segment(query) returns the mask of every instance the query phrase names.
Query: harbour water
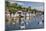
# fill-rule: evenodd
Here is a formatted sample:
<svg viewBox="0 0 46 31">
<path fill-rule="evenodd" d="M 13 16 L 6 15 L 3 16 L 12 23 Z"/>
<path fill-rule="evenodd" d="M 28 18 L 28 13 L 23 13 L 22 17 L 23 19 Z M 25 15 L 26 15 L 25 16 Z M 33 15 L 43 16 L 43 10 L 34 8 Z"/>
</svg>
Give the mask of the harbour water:
<svg viewBox="0 0 46 31">
<path fill-rule="evenodd" d="M 21 19 L 21 24 L 16 24 L 18 23 L 14 24 L 6 24 L 5 27 L 6 30 L 18 30 L 29 29 L 35 29 L 44 28 L 44 15 L 43 14 L 34 16 L 29 20 L 29 18 L 25 19 L 23 19 L 25 18 Z"/>
</svg>

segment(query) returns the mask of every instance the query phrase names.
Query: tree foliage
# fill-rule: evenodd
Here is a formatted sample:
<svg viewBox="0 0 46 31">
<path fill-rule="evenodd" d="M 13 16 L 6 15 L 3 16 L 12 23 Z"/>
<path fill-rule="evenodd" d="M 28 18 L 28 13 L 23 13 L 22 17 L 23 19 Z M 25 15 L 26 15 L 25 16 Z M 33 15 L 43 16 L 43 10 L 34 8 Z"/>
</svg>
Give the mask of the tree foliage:
<svg viewBox="0 0 46 31">
<path fill-rule="evenodd" d="M 29 12 L 34 11 L 38 11 L 35 9 L 32 10 L 30 5 L 28 8 L 24 7 L 21 6 L 16 4 L 17 3 L 9 4 L 11 3 L 7 1 L 5 2 L 6 8 L 8 8 L 11 13 L 15 13 L 16 11 L 21 10 Z"/>
</svg>

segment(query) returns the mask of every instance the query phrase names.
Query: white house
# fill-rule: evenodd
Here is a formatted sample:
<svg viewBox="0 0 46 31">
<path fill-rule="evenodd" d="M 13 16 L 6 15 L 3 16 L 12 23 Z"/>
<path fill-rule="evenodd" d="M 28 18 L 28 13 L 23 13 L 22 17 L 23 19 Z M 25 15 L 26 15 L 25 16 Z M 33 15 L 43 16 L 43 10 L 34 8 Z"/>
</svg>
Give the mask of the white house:
<svg viewBox="0 0 46 31">
<path fill-rule="evenodd" d="M 11 20 L 10 11 L 9 13 L 8 8 L 5 12 L 5 19 L 9 20 L 7 21 L 9 22 L 6 22 L 10 24 Z"/>
</svg>

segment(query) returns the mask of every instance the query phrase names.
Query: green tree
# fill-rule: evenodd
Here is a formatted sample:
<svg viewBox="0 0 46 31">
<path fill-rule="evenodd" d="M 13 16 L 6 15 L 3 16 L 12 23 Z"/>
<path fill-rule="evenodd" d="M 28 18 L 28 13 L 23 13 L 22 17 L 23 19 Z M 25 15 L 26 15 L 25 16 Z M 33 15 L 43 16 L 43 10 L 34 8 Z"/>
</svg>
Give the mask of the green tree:
<svg viewBox="0 0 46 31">
<path fill-rule="evenodd" d="M 32 9 L 33 13 L 36 14 L 37 10 L 36 9 Z"/>
</svg>

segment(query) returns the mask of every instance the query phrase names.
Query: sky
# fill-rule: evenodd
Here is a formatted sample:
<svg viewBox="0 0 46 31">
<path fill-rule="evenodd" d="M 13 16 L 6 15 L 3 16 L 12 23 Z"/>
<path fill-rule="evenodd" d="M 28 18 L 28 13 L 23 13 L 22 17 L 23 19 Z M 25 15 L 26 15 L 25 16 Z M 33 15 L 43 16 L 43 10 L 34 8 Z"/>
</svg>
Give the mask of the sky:
<svg viewBox="0 0 46 31">
<path fill-rule="evenodd" d="M 19 5 L 26 7 L 32 7 L 30 8 L 35 9 L 43 11 L 44 7 L 43 9 L 44 6 L 44 3 L 42 2 L 31 2 L 27 1 L 29 2 L 23 1 L 19 1 L 11 0 L 7 0 L 12 3 L 17 3 Z"/>
</svg>

